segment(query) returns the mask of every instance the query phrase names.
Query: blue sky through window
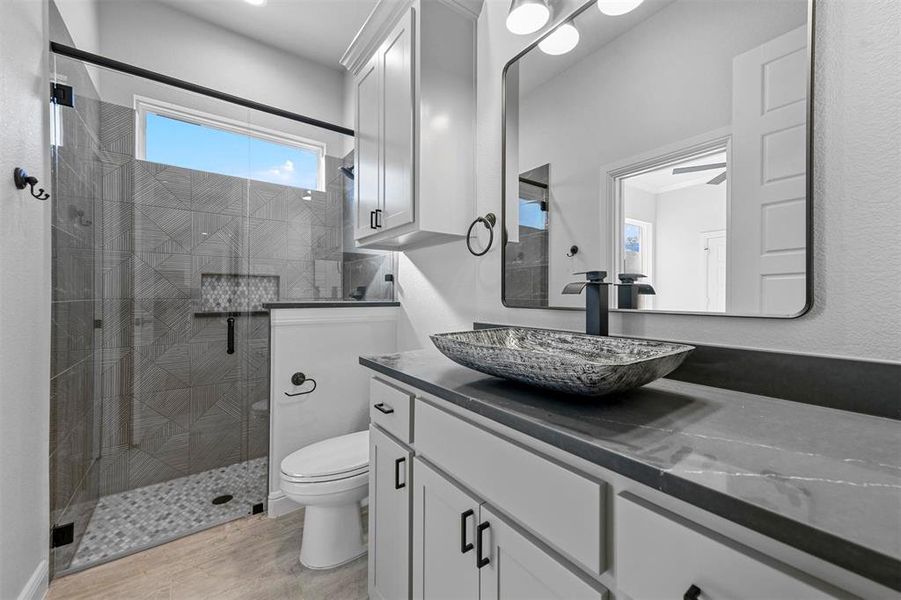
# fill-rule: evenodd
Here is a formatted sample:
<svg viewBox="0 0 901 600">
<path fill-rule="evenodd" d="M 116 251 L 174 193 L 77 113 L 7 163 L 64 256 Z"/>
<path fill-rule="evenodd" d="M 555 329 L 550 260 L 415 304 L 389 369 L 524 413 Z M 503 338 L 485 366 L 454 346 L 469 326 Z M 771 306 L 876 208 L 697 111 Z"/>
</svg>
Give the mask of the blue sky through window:
<svg viewBox="0 0 901 600">
<path fill-rule="evenodd" d="M 519 215 L 519 225 L 541 230 L 546 228 L 546 216 L 544 211 L 542 211 L 540 203 L 520 198 Z"/>
<path fill-rule="evenodd" d="M 191 169 L 309 189 L 318 189 L 319 156 L 316 151 L 269 141 L 242 134 L 188 122 L 148 112 L 146 116 L 145 137 L 145 157 L 147 161 L 178 166 Z"/>
</svg>

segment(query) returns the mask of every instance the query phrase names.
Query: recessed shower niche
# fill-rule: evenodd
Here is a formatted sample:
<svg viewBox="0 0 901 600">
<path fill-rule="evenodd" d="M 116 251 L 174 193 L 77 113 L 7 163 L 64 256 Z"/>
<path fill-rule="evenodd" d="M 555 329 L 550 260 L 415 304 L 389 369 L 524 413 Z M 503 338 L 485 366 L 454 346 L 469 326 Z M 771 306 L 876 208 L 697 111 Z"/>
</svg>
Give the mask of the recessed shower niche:
<svg viewBox="0 0 901 600">
<path fill-rule="evenodd" d="M 263 304 L 279 300 L 279 276 L 219 274 L 201 274 L 201 312 L 217 312 L 258 311 L 263 310 Z"/>
</svg>

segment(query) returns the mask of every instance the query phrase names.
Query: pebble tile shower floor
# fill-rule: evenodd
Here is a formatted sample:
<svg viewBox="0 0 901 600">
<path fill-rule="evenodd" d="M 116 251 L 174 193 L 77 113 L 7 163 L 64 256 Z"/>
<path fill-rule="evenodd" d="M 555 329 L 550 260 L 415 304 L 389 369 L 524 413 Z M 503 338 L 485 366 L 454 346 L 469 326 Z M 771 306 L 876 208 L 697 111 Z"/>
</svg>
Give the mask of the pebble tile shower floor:
<svg viewBox="0 0 901 600">
<path fill-rule="evenodd" d="M 100 498 L 68 571 L 75 571 L 137 551 L 250 514 L 254 504 L 264 502 L 268 488 L 267 481 L 267 458 L 260 458 Z M 211 501 L 222 494 L 230 494 L 234 499 L 223 504 L 215 505 Z"/>
</svg>

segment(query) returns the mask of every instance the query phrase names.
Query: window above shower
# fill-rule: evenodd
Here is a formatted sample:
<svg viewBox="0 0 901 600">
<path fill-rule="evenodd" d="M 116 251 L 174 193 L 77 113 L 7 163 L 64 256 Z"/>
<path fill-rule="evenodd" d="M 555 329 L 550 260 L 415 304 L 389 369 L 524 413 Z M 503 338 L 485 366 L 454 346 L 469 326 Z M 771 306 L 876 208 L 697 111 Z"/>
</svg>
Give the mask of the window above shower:
<svg viewBox="0 0 901 600">
<path fill-rule="evenodd" d="M 141 160 L 305 189 L 323 190 L 325 182 L 325 144 L 283 132 L 268 129 L 225 117 L 152 99 L 136 96 L 136 156 Z"/>
</svg>

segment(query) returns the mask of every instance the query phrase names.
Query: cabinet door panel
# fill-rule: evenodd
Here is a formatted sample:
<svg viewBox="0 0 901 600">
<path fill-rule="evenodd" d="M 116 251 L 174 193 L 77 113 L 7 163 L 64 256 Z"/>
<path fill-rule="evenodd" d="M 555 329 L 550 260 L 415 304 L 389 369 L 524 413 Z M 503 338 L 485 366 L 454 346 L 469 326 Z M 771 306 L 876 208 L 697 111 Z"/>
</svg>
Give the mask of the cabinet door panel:
<svg viewBox="0 0 901 600">
<path fill-rule="evenodd" d="M 450 600 L 477 599 L 479 592 L 479 572 L 476 566 L 474 545 L 475 529 L 479 514 L 479 503 L 446 479 L 419 458 L 414 458 L 413 559 L 413 598 L 424 600 L 446 599 Z M 472 544 L 473 548 L 462 551 L 465 543 Z M 470 516 L 463 518 L 470 511 Z"/>
<path fill-rule="evenodd" d="M 410 478 L 412 452 L 390 438 L 379 429 L 371 426 L 370 431 L 369 528 L 369 589 L 370 597 L 377 600 L 404 600 L 409 598 L 410 564 Z"/>
<path fill-rule="evenodd" d="M 532 542 L 483 505 L 481 509 L 480 522 L 489 525 L 482 534 L 482 557 L 489 561 L 480 571 L 480 600 L 549 600 L 553 599 L 568 600 L 590 599 L 599 600 L 605 598 L 605 592 L 594 587 Z"/>
<path fill-rule="evenodd" d="M 381 177 L 380 171 L 381 133 L 381 114 L 380 107 L 381 93 L 378 54 L 369 61 L 355 80 L 356 121 L 355 126 L 355 240 L 376 233 L 375 222 L 375 211 L 379 208 Z"/>
<path fill-rule="evenodd" d="M 382 104 L 383 134 L 382 157 L 383 181 L 381 214 L 379 218 L 380 232 L 389 229 L 412 222 L 414 218 L 413 182 L 414 145 L 413 136 L 414 102 L 413 71 L 414 9 L 411 8 L 388 37 L 379 53 L 382 78 Z"/>
<path fill-rule="evenodd" d="M 621 591 L 636 599 L 661 600 L 681 597 L 693 585 L 701 590 L 700 599 L 763 600 L 779 599 L 810 600 L 836 597 L 820 582 L 802 581 L 800 572 L 792 575 L 787 568 L 764 556 L 753 557 L 749 549 L 743 549 L 736 543 L 719 536 L 708 535 L 697 526 L 638 497 L 625 493 L 617 496 L 615 508 L 616 527 L 617 585 Z"/>
</svg>

